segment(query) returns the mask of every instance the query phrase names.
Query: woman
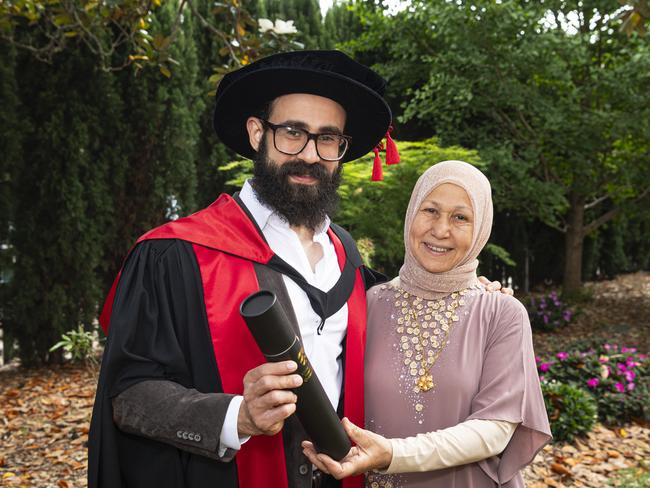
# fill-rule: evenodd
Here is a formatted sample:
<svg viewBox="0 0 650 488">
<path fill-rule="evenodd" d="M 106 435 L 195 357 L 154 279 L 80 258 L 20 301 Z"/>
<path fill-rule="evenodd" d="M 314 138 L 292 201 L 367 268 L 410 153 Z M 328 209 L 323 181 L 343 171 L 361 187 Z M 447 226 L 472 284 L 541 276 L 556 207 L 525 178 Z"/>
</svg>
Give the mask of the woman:
<svg viewBox="0 0 650 488">
<path fill-rule="evenodd" d="M 366 485 L 372 487 L 523 487 L 520 471 L 551 438 L 550 430 L 535 365 L 530 326 L 525 308 L 513 297 L 499 293 L 487 293 L 477 279 L 478 256 L 490 236 L 493 212 L 489 180 L 478 170 L 465 162 L 447 161 L 432 166 L 419 179 L 413 191 L 406 216 L 404 236 L 406 256 L 398 278 L 368 291 L 368 331 L 366 355 L 366 431 L 344 420 L 344 427 L 356 445 L 340 464 L 323 454 L 317 454 L 310 442 L 304 443 L 305 453 L 317 467 L 339 478 L 370 471 Z"/>
</svg>

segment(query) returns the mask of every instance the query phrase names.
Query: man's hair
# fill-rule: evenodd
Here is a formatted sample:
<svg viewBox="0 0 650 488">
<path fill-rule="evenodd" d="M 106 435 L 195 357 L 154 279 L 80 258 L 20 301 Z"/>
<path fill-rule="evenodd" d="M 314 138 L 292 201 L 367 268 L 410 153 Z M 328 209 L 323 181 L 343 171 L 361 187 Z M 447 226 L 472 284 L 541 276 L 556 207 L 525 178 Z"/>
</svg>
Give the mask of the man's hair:
<svg viewBox="0 0 650 488">
<path fill-rule="evenodd" d="M 273 107 L 277 98 L 274 99 L 269 101 L 264 104 L 258 111 L 253 114 L 253 116 L 264 120 L 268 120 L 270 116 L 273 109 Z"/>
</svg>

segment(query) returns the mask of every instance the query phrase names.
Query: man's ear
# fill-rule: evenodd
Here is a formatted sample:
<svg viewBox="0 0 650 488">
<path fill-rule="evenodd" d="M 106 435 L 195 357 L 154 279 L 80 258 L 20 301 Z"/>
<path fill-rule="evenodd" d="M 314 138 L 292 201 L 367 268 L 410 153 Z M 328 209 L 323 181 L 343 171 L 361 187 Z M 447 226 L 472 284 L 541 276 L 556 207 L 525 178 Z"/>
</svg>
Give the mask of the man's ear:
<svg viewBox="0 0 650 488">
<path fill-rule="evenodd" d="M 264 127 L 262 123 L 259 118 L 253 117 L 249 117 L 246 122 L 246 126 L 249 137 L 249 142 L 252 148 L 257 152 L 259 148 L 264 134 Z"/>
</svg>

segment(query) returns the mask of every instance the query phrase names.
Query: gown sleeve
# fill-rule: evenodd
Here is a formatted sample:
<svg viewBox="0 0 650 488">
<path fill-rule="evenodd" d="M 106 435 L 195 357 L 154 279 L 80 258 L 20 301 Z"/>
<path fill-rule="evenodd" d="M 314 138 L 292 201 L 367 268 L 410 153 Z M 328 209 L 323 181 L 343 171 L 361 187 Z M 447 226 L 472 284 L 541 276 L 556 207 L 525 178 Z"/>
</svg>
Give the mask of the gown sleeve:
<svg viewBox="0 0 650 488">
<path fill-rule="evenodd" d="M 552 438 L 534 357 L 531 329 L 527 312 L 521 303 L 513 297 L 501 295 L 491 326 L 484 352 L 484 362 L 478 392 L 472 400 L 470 419 L 501 420 L 519 424 L 505 449 L 500 456 L 494 456 L 479 462 L 479 466 L 498 484 L 507 483 L 526 465 L 532 461 L 537 453 Z"/>
<path fill-rule="evenodd" d="M 88 478 L 90 488 L 102 486 L 131 486 L 182 486 L 175 473 L 181 473 L 190 453 L 215 456 L 223 421 L 232 396 L 222 393 L 208 329 L 199 270 L 190 244 L 176 240 L 152 240 L 140 243 L 132 250 L 123 267 L 116 290 L 90 428 Z M 141 469 L 148 464 L 160 468 L 156 470 Z M 174 399 L 174 408 L 168 408 L 171 395 Z M 124 432 L 116 427 L 116 420 L 124 427 Z M 187 452 L 179 457 L 179 450 Z"/>
</svg>

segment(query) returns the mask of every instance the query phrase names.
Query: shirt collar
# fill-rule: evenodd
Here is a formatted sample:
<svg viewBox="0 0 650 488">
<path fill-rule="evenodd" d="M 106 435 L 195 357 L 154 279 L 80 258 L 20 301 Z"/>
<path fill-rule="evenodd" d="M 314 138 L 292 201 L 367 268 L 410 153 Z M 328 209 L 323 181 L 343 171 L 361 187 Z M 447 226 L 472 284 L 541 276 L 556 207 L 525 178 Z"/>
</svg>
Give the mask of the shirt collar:
<svg viewBox="0 0 650 488">
<path fill-rule="evenodd" d="M 273 225 L 285 228 L 290 229 L 289 223 L 265 203 L 261 199 L 250 183 L 250 180 L 246 180 L 239 194 L 240 198 L 250 212 L 260 229 L 264 230 L 269 223 L 273 223 Z M 330 218 L 327 215 L 321 227 L 314 232 L 314 240 L 316 241 L 325 236 L 331 222 Z"/>
</svg>

